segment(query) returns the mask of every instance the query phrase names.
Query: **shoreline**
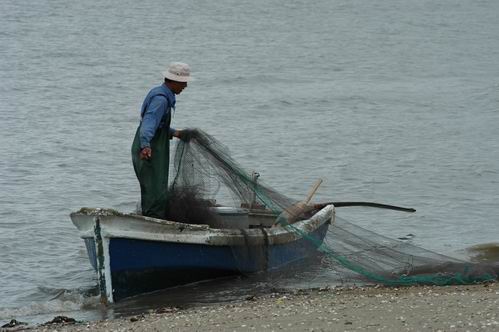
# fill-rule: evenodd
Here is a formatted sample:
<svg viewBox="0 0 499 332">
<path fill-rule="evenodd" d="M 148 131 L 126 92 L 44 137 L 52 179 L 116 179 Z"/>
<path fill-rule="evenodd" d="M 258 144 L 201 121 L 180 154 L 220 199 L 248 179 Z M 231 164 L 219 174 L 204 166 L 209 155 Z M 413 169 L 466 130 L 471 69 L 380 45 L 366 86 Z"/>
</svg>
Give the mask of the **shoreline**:
<svg viewBox="0 0 499 332">
<path fill-rule="evenodd" d="M 57 324 L 26 327 L 31 331 L 164 331 L 168 330 L 181 331 L 274 331 L 282 330 L 291 331 L 353 331 L 357 330 L 384 331 L 419 331 L 423 330 L 436 331 L 494 331 L 499 329 L 499 283 L 489 283 L 480 285 L 388 287 L 380 286 L 316 289 L 267 294 L 262 296 L 248 296 L 244 301 L 227 304 L 217 304 L 186 309 L 170 308 L 160 308 L 151 313 L 136 316 L 89 322 L 78 322 L 74 324 Z M 9 331 L 19 330 L 21 327 L 4 330 Z"/>
</svg>

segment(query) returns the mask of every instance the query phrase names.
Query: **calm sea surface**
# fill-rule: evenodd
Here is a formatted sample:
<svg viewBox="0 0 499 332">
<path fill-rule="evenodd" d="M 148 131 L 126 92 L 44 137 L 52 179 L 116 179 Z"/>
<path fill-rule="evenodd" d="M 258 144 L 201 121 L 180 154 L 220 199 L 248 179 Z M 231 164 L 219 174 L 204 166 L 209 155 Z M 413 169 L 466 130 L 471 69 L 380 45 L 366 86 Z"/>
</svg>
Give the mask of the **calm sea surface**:
<svg viewBox="0 0 499 332">
<path fill-rule="evenodd" d="M 259 171 L 264 182 L 292 197 L 303 198 L 317 178 L 324 179 L 315 201 L 366 200 L 417 208 L 413 215 L 374 209 L 341 209 L 338 215 L 391 238 L 414 233 L 413 244 L 457 257 L 470 245 L 499 241 L 499 2 L 495 0 L 388 0 L 380 1 L 332 0 L 302 1 L 147 1 L 1 0 L 0 13 L 0 324 L 14 318 L 34 323 L 62 314 L 81 319 L 99 319 L 143 307 L 133 301 L 107 309 L 100 306 L 96 294 L 96 278 L 87 258 L 85 248 L 69 218 L 69 213 L 83 206 L 113 208 L 131 212 L 140 194 L 128 151 L 138 122 L 138 111 L 147 90 L 161 82 L 161 72 L 170 61 L 189 62 L 197 79 L 178 97 L 175 127 L 199 127 L 225 143 L 242 166 Z M 271 280 L 233 280 L 182 289 L 195 302 L 229 299 L 276 282 L 299 288 L 328 284 L 321 269 L 300 278 L 277 277 Z"/>
</svg>

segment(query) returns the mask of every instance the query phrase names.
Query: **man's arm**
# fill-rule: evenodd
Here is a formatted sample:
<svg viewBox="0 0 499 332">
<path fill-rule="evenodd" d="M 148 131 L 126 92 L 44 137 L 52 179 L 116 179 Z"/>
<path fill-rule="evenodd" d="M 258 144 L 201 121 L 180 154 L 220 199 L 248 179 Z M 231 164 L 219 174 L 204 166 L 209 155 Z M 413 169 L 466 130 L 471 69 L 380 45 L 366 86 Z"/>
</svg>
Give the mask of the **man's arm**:
<svg viewBox="0 0 499 332">
<path fill-rule="evenodd" d="M 142 121 L 140 127 L 140 149 L 141 147 L 140 158 L 143 159 L 149 159 L 152 157 L 152 153 L 150 143 L 155 134 L 158 127 L 165 113 L 167 101 L 163 96 L 154 96 L 150 102 L 143 115 Z"/>
</svg>

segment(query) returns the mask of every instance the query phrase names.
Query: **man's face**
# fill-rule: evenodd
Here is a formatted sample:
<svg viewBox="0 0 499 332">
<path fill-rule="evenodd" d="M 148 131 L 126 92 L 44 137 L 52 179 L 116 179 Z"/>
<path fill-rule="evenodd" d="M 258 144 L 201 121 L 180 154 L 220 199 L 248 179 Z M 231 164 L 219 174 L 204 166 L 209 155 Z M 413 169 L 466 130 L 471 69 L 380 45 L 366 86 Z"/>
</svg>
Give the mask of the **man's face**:
<svg viewBox="0 0 499 332">
<path fill-rule="evenodd" d="M 177 95 L 181 93 L 187 86 L 187 82 L 181 82 L 173 81 L 171 85 L 171 88 L 173 92 Z"/>
</svg>

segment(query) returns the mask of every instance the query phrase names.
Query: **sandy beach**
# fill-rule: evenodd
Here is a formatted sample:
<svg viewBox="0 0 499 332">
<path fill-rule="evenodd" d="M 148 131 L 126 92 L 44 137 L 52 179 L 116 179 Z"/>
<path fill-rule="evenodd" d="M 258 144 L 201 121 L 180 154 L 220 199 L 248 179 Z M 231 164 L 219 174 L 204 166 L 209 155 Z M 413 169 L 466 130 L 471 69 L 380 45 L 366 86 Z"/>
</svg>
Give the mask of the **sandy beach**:
<svg viewBox="0 0 499 332">
<path fill-rule="evenodd" d="M 138 316 L 94 322 L 80 322 L 63 325 L 59 324 L 31 327 L 31 331 L 221 331 L 359 331 L 497 331 L 499 327 L 499 283 L 469 286 L 421 287 L 388 288 L 384 287 L 361 287 L 311 290 L 288 293 L 274 293 L 257 297 L 250 295 L 242 302 L 185 309 L 173 308 L 161 308 L 153 312 Z"/>
</svg>

